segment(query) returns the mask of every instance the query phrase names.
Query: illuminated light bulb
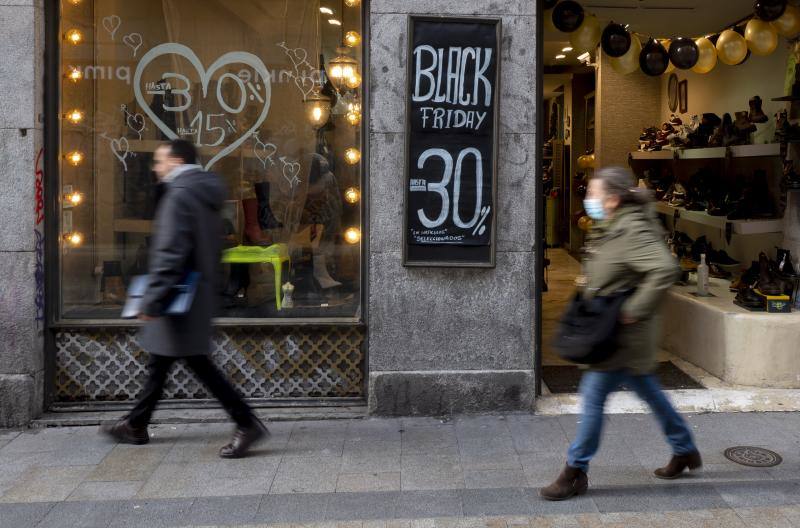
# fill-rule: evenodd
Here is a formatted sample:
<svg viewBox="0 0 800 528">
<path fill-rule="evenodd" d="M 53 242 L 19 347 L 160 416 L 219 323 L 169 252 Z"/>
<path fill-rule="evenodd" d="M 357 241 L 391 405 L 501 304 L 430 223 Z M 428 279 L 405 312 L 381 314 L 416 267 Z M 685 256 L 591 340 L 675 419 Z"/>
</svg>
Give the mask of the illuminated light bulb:
<svg viewBox="0 0 800 528">
<path fill-rule="evenodd" d="M 349 124 L 353 126 L 358 126 L 361 121 L 361 113 L 355 110 L 351 110 L 346 114 L 346 118 Z"/>
<path fill-rule="evenodd" d="M 69 0 L 71 4 L 78 6 L 81 2 L 81 0 Z"/>
<path fill-rule="evenodd" d="M 331 82 L 337 90 L 341 90 L 346 86 L 347 80 L 357 72 L 358 62 L 354 59 L 346 55 L 339 55 L 329 61 L 327 69 L 328 76 Z"/>
<path fill-rule="evenodd" d="M 340 21 L 336 19 L 328 19 L 328 23 L 331 25 L 337 26 L 341 26 L 342 25 L 341 21 Z"/>
<path fill-rule="evenodd" d="M 350 244 L 357 244 L 361 239 L 361 233 L 359 229 L 355 227 L 350 227 L 345 231 L 344 236 L 346 242 Z"/>
<path fill-rule="evenodd" d="M 355 31 L 349 31 L 345 34 L 344 41 L 345 45 L 349 47 L 357 47 L 361 42 L 361 37 L 359 33 Z"/>
<path fill-rule="evenodd" d="M 74 109 L 69 112 L 65 116 L 67 120 L 73 124 L 77 125 L 83 120 L 85 116 L 84 112 L 78 109 Z"/>
<path fill-rule="evenodd" d="M 312 126 L 318 129 L 325 125 L 329 121 L 331 110 L 331 98 L 321 93 L 318 88 L 315 88 L 305 101 L 307 118 Z"/>
<path fill-rule="evenodd" d="M 356 187 L 351 187 L 345 190 L 344 195 L 345 201 L 351 204 L 355 204 L 359 202 L 360 198 L 360 192 Z"/>
<path fill-rule="evenodd" d="M 74 45 L 80 44 L 83 40 L 83 34 L 77 29 L 72 29 L 66 32 L 64 36 L 65 40 L 69 42 Z"/>
<path fill-rule="evenodd" d="M 78 232 L 71 232 L 64 235 L 64 240 L 72 246 L 75 247 L 79 246 L 83 243 L 84 239 L 83 235 Z"/>
<path fill-rule="evenodd" d="M 345 159 L 348 164 L 353 165 L 357 164 L 361 159 L 361 153 L 357 148 L 351 147 L 346 150 L 344 155 Z"/>
<path fill-rule="evenodd" d="M 83 201 L 84 197 L 82 193 L 77 192 L 73 192 L 68 194 L 64 197 L 67 202 L 72 206 L 76 206 L 80 205 Z"/>
<path fill-rule="evenodd" d="M 83 78 L 83 73 L 77 68 L 71 68 L 67 74 L 67 78 L 73 82 L 77 82 Z"/>
<path fill-rule="evenodd" d="M 322 13 L 328 15 L 333 15 L 333 10 L 327 7 L 320 7 L 319 10 Z"/>
<path fill-rule="evenodd" d="M 66 155 L 66 158 L 71 165 L 76 166 L 80 165 L 84 159 L 84 154 L 77 150 L 71 152 Z"/>
<path fill-rule="evenodd" d="M 360 5 L 360 0 L 344 0 L 344 2 L 345 6 L 350 7 L 356 7 Z"/>
<path fill-rule="evenodd" d="M 345 83 L 348 88 L 352 89 L 356 89 L 360 87 L 362 82 L 362 77 L 358 72 L 354 72 L 351 76 L 347 77 Z"/>
</svg>

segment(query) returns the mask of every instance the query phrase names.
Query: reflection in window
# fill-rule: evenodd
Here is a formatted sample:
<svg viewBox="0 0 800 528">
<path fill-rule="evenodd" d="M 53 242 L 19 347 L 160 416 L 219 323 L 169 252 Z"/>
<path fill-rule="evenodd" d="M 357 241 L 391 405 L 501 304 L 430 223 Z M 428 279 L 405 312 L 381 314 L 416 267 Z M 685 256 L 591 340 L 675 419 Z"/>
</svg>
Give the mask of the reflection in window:
<svg viewBox="0 0 800 528">
<path fill-rule="evenodd" d="M 147 272 L 151 224 L 162 191 L 151 169 L 152 153 L 163 140 L 181 137 L 199 146 L 202 164 L 225 180 L 229 193 L 224 209 L 225 247 L 221 267 L 224 277 L 220 316 L 248 318 L 359 317 L 360 299 L 362 55 L 360 3 L 340 0 L 138 0 L 134 2 L 115 0 L 67 0 L 61 6 L 61 217 L 61 317 L 89 319 L 118 317 L 130 277 Z"/>
</svg>

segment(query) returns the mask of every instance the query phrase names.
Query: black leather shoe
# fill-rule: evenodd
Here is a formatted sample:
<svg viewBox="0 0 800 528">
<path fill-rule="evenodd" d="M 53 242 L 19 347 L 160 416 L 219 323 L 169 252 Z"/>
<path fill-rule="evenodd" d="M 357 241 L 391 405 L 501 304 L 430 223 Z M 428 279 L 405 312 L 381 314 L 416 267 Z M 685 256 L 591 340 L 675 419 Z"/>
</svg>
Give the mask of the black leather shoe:
<svg viewBox="0 0 800 528">
<path fill-rule="evenodd" d="M 139 428 L 133 427 L 127 419 L 122 419 L 112 424 L 104 424 L 99 431 L 104 434 L 121 443 L 137 445 L 147 444 L 149 441 L 149 435 L 146 427 Z"/>
<path fill-rule="evenodd" d="M 270 434 L 265 425 L 257 418 L 253 417 L 254 424 L 248 428 L 237 427 L 231 442 L 220 449 L 219 456 L 223 458 L 241 458 L 251 446 L 260 441 L 269 438 Z"/>
</svg>

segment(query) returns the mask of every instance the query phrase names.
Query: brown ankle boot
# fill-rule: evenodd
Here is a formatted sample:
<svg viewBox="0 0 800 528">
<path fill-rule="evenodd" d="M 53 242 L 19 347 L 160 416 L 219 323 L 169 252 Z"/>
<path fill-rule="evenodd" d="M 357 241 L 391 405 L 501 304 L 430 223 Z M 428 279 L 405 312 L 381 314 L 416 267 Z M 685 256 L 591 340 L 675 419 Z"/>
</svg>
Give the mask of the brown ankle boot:
<svg viewBox="0 0 800 528">
<path fill-rule="evenodd" d="M 585 472 L 580 469 L 566 465 L 564 469 L 554 482 L 548 486 L 541 489 L 539 493 L 542 498 L 553 501 L 559 501 L 568 499 L 576 495 L 582 495 L 588 490 L 588 478 Z"/>
<path fill-rule="evenodd" d="M 691 472 L 702 467 L 702 460 L 698 451 L 687 455 L 673 455 L 669 463 L 665 467 L 655 470 L 654 474 L 657 478 L 664 479 L 674 479 L 680 477 L 684 470 L 688 468 Z"/>
<path fill-rule="evenodd" d="M 126 419 L 122 419 L 112 424 L 105 424 L 100 428 L 100 432 L 121 443 L 137 445 L 148 444 L 149 438 L 147 427 L 135 427 Z"/>
</svg>

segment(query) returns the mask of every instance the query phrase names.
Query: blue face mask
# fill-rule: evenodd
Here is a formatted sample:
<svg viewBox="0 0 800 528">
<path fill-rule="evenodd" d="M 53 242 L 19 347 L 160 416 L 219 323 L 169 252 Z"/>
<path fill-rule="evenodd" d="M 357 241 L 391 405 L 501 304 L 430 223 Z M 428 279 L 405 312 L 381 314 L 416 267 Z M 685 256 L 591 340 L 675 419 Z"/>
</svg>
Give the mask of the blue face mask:
<svg viewBox="0 0 800 528">
<path fill-rule="evenodd" d="M 584 207 L 586 212 L 589 217 L 595 220 L 601 220 L 605 219 L 606 215 L 601 199 L 586 199 L 583 201 Z"/>
</svg>

